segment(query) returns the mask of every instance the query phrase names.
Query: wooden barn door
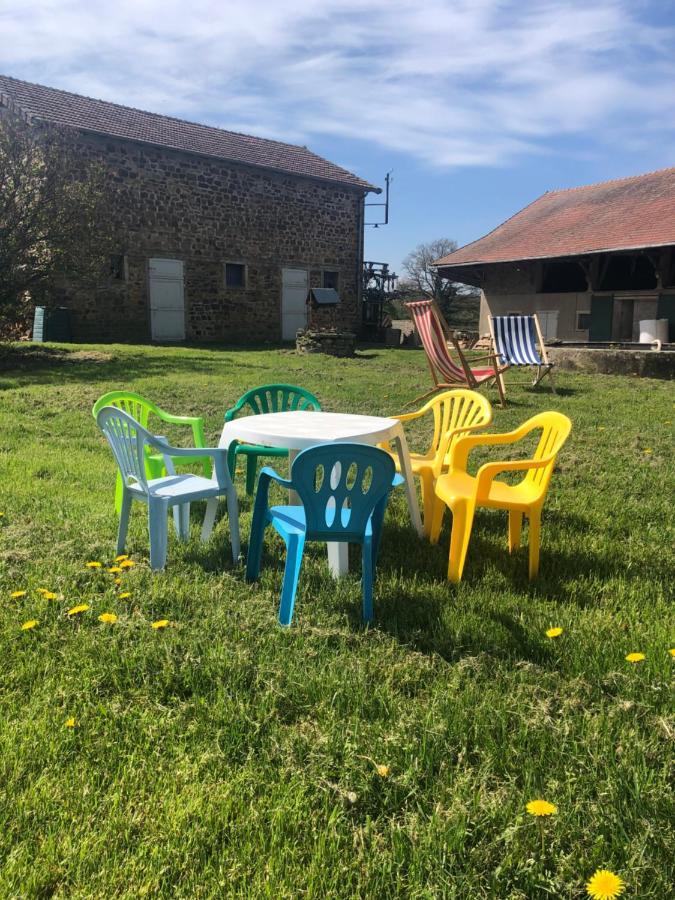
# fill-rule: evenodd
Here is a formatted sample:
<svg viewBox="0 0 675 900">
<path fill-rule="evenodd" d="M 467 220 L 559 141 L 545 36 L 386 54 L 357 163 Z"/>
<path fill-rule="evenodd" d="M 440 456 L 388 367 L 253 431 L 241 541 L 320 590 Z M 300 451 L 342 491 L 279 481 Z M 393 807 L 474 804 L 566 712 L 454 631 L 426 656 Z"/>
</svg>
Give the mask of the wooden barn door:
<svg viewBox="0 0 675 900">
<path fill-rule="evenodd" d="M 183 262 L 179 260 L 153 258 L 149 260 L 149 292 L 150 302 L 151 336 L 153 341 L 185 341 L 185 310 Z"/>
</svg>

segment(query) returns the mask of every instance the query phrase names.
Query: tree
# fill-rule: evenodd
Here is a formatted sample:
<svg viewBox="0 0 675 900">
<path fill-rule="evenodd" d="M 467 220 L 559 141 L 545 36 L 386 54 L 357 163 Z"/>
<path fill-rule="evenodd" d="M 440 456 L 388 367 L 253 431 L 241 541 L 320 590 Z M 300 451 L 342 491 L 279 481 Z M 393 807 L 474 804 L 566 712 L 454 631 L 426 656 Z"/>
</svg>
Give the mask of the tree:
<svg viewBox="0 0 675 900">
<path fill-rule="evenodd" d="M 28 315 L 32 304 L 49 301 L 50 288 L 59 281 L 83 282 L 100 280 L 109 259 L 111 244 L 108 209 L 108 194 L 102 168 L 84 160 L 68 143 L 57 129 L 28 125 L 12 114 L 0 115 L 0 334 Z"/>
<path fill-rule="evenodd" d="M 435 261 L 457 249 L 456 241 L 446 238 L 440 238 L 429 242 L 420 244 L 403 259 L 403 267 L 408 276 L 399 282 L 399 293 L 406 295 L 425 296 L 436 300 L 444 315 L 449 318 L 457 304 L 458 297 L 477 306 L 477 294 L 474 288 L 442 278 L 433 266 Z"/>
</svg>

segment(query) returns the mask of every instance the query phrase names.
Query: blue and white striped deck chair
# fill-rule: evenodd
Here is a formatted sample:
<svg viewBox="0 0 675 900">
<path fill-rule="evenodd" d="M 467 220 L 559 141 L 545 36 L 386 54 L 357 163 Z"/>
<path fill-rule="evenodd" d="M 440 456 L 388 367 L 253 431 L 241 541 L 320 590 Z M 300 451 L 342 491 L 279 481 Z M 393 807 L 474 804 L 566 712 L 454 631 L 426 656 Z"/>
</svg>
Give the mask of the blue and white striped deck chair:
<svg viewBox="0 0 675 900">
<path fill-rule="evenodd" d="M 501 363 L 510 368 L 536 367 L 537 371 L 531 385 L 536 386 L 546 375 L 550 375 L 552 392 L 556 393 L 552 368 L 553 364 L 548 359 L 538 319 L 536 314 L 528 315 L 490 316 L 489 321 L 493 350 Z M 504 388 L 502 370 L 499 376 Z"/>
</svg>

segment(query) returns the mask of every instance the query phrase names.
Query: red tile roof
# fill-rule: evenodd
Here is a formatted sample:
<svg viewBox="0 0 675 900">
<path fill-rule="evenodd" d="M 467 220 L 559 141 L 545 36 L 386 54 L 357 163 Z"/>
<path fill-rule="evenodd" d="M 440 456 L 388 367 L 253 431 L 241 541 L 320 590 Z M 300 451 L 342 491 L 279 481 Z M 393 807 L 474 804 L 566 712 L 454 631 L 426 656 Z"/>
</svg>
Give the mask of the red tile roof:
<svg viewBox="0 0 675 900">
<path fill-rule="evenodd" d="M 34 120 L 42 120 L 91 132 L 273 170 L 299 176 L 322 179 L 348 187 L 380 193 L 379 189 L 339 166 L 313 153 L 304 147 L 242 134 L 143 111 L 0 75 L 0 105 L 14 105 Z"/>
<path fill-rule="evenodd" d="M 543 258 L 572 256 L 608 250 L 631 249 L 675 244 L 675 167 L 660 171 L 571 189 L 547 192 L 487 235 L 436 261 L 437 266 L 464 266 Z"/>
</svg>

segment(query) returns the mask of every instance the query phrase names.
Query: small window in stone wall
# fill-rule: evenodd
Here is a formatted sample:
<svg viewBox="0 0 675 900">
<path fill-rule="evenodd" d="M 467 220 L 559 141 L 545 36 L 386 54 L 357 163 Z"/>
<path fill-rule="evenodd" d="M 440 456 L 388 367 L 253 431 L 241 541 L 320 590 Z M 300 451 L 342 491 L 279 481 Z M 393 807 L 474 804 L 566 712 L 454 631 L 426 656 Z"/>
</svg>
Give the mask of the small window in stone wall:
<svg viewBox="0 0 675 900">
<path fill-rule="evenodd" d="M 122 281 L 126 280 L 126 262 L 124 254 L 115 254 L 110 257 L 110 277 L 114 280 Z"/>
<path fill-rule="evenodd" d="M 327 288 L 332 288 L 338 291 L 339 283 L 339 272 L 337 271 L 324 270 L 322 274 L 322 287 Z"/>
<path fill-rule="evenodd" d="M 590 311 L 577 311 L 576 316 L 576 331 L 585 331 L 589 330 L 590 326 L 591 315 Z"/>
<path fill-rule="evenodd" d="M 241 263 L 225 263 L 225 284 L 227 288 L 246 288 L 246 265 Z"/>
</svg>

